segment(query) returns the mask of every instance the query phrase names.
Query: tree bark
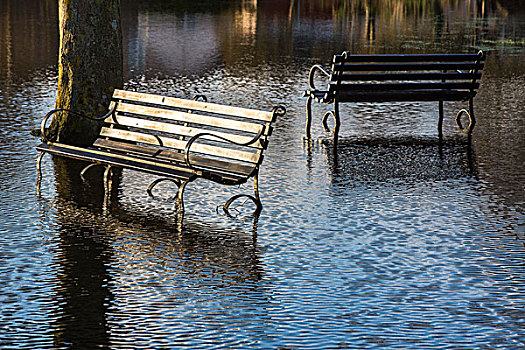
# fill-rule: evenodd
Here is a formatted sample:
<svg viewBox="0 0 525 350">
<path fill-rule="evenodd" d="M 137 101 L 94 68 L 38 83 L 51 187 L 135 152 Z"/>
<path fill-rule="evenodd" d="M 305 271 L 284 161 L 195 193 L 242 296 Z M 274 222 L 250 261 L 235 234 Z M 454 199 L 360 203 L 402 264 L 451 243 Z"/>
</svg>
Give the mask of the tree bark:
<svg viewBox="0 0 525 350">
<path fill-rule="evenodd" d="M 56 108 L 63 108 L 77 111 L 92 116 L 100 116 L 106 112 L 114 89 L 122 87 L 123 72 L 122 41 L 120 18 L 120 0 L 59 0 L 59 23 L 60 39 L 58 88 L 56 104 Z M 58 114 L 51 127 L 60 142 L 76 145 L 87 145 L 92 143 L 99 131 L 100 123 L 65 112 Z"/>
</svg>

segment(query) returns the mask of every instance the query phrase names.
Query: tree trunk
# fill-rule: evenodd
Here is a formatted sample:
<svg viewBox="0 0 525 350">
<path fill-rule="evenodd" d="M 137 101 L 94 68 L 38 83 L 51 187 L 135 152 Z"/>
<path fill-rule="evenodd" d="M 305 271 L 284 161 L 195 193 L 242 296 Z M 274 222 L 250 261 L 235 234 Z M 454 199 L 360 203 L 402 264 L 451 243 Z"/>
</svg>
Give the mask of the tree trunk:
<svg viewBox="0 0 525 350">
<path fill-rule="evenodd" d="M 93 116 L 100 116 L 107 111 L 110 99 L 114 89 L 122 87 L 122 40 L 120 20 L 120 0 L 59 0 L 59 22 L 60 40 L 58 88 L 56 104 L 56 108 L 62 108 L 69 109 Z M 65 112 L 57 115 L 51 126 L 58 135 L 58 141 L 76 145 L 87 145 L 93 142 L 100 128 L 100 123 Z"/>
</svg>

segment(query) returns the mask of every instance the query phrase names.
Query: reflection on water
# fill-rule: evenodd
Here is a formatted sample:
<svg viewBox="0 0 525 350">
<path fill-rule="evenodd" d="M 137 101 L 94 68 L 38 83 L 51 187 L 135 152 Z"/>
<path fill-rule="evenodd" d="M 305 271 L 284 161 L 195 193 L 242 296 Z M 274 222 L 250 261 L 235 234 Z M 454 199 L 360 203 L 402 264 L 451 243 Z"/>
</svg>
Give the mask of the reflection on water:
<svg viewBox="0 0 525 350">
<path fill-rule="evenodd" d="M 334 152 L 329 148 L 325 148 L 327 159 L 334 184 L 343 187 L 351 186 L 355 182 L 363 183 L 392 182 L 415 183 L 432 182 L 472 177 L 477 179 L 477 174 L 475 158 L 467 142 L 459 142 L 451 140 L 442 143 L 437 139 L 416 139 L 412 138 L 400 139 L 388 138 L 390 139 L 377 139 L 355 140 L 347 139 L 341 144 L 341 148 Z"/>
<path fill-rule="evenodd" d="M 186 190 L 188 213 L 182 228 L 177 225 L 172 203 L 147 197 L 145 189 L 153 177 L 131 171 L 119 173 L 109 202 L 104 200 L 101 168 L 89 172 L 86 184 L 77 175 L 82 163 L 44 159 L 41 196 L 36 195 L 35 140 L 28 135 L 54 103 L 57 53 L 57 6 L 55 1 L 0 1 L 0 116 L 0 185 L 3 197 L 0 212 L 0 348 L 44 349 L 83 348 L 312 348 L 524 348 L 525 240 L 525 126 L 523 117 L 525 89 L 525 17 L 523 5 L 511 0 L 429 0 L 425 1 L 385 0 L 242 0 L 146 1 L 122 0 L 126 88 L 183 97 L 204 93 L 211 101 L 263 109 L 284 102 L 289 113 L 278 121 L 259 178 L 264 209 L 255 227 L 250 218 L 230 219 L 215 212 L 215 206 L 247 188 L 230 188 L 197 180 Z M 454 116 L 462 103 L 445 103 L 444 142 L 438 142 L 436 103 L 346 104 L 341 107 L 343 122 L 338 153 L 320 141 L 327 137 L 317 121 L 311 132 L 319 141 L 309 146 L 303 142 L 306 103 L 299 93 L 307 87 L 307 74 L 312 63 L 328 63 L 334 52 L 472 52 L 480 48 L 490 50 L 475 107 L 478 122 L 471 147 L 455 127 Z M 322 115 L 326 106 L 317 106 L 314 115 Z M 160 188 L 169 197 L 171 187 Z"/>
</svg>

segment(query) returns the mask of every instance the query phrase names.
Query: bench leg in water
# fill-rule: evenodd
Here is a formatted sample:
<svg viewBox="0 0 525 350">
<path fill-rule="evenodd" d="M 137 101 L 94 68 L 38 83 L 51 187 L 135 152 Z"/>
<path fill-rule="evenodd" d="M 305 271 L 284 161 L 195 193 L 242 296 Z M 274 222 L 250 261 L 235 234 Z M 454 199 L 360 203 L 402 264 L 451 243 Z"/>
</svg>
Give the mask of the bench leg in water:
<svg viewBox="0 0 525 350">
<path fill-rule="evenodd" d="M 439 101 L 439 113 L 438 126 L 438 130 L 439 140 L 442 141 L 443 135 L 442 129 L 443 125 L 444 112 L 443 101 Z"/>
<path fill-rule="evenodd" d="M 313 99 L 310 95 L 307 99 L 306 104 L 306 131 L 306 139 L 310 139 L 311 135 L 311 131 L 312 111 L 312 101 Z"/>
<path fill-rule="evenodd" d="M 45 152 L 40 152 L 40 153 L 37 158 L 37 180 L 36 185 L 37 193 L 40 194 L 41 184 L 42 173 L 41 168 L 41 162 Z"/>
<path fill-rule="evenodd" d="M 338 135 L 340 127 L 339 103 L 336 101 L 334 101 L 334 110 L 332 111 L 326 112 L 322 119 L 322 123 L 324 130 L 328 133 L 332 133 L 333 135 L 333 143 L 334 147 L 337 147 L 338 139 Z M 333 117 L 334 121 L 334 126 L 333 130 L 330 130 L 327 119 L 330 115 Z"/>
<path fill-rule="evenodd" d="M 473 130 L 476 123 L 476 120 L 474 114 L 473 104 L 473 100 L 471 97 L 468 102 L 468 111 L 467 109 L 463 109 L 458 112 L 455 119 L 458 127 L 460 131 L 468 134 L 470 139 Z M 463 127 L 462 123 L 461 118 L 464 115 L 468 118 L 469 122 L 467 126 Z"/>
<path fill-rule="evenodd" d="M 187 184 L 192 181 L 190 179 L 182 181 L 177 179 L 169 178 L 159 178 L 151 183 L 147 188 L 147 192 L 150 197 L 154 197 L 153 192 L 153 188 L 158 184 L 165 181 L 169 181 L 175 184 L 178 188 L 177 194 L 169 200 L 175 201 L 175 208 L 178 213 L 182 216 L 184 213 L 183 192 Z"/>
<path fill-rule="evenodd" d="M 244 197 L 251 200 L 255 204 L 256 208 L 254 212 L 254 217 L 258 217 L 261 212 L 263 208 L 262 203 L 260 200 L 258 185 L 258 170 L 254 176 L 254 196 L 249 195 L 245 194 L 239 194 L 232 197 L 222 206 L 223 210 L 228 216 L 233 217 L 230 213 L 230 205 L 236 200 Z"/>
</svg>

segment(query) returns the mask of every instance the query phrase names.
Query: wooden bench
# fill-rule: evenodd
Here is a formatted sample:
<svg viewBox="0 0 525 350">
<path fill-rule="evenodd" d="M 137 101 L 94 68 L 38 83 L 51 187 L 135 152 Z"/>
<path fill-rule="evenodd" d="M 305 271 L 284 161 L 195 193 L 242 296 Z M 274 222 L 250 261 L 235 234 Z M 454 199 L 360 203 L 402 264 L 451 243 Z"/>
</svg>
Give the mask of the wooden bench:
<svg viewBox="0 0 525 350">
<path fill-rule="evenodd" d="M 334 103 L 334 110 L 324 114 L 322 121 L 325 131 L 330 132 L 327 122 L 328 116 L 333 115 L 335 125 L 332 131 L 336 144 L 340 127 L 339 102 L 378 102 L 411 101 L 439 101 L 439 113 L 438 128 L 440 139 L 442 135 L 443 109 L 443 101 L 468 101 L 468 109 L 461 109 L 456 116 L 456 121 L 461 131 L 466 132 L 470 136 L 475 124 L 473 105 L 473 99 L 478 89 L 486 55 L 482 50 L 475 54 L 417 54 L 395 55 L 352 55 L 348 52 L 333 56 L 331 71 L 320 65 L 314 65 L 309 72 L 309 89 L 303 93 L 303 97 L 308 97 L 306 104 L 307 119 L 306 124 L 306 138 L 310 138 L 311 134 L 312 110 L 311 105 L 313 101 L 326 104 Z M 324 74 L 328 79 L 328 84 L 325 90 L 317 89 L 314 80 L 317 72 Z M 469 121 L 468 125 L 463 126 L 461 120 L 462 116 L 466 116 Z"/>
<path fill-rule="evenodd" d="M 258 175 L 264 152 L 268 145 L 268 138 L 272 132 L 272 123 L 286 112 L 283 106 L 274 107 L 270 112 L 210 103 L 203 101 L 191 100 L 120 90 L 115 89 L 108 113 L 100 119 L 103 123 L 98 137 L 90 147 L 79 147 L 54 141 L 46 137 L 46 126 L 50 117 L 65 109 L 56 109 L 49 112 L 41 123 L 42 142 L 36 149 L 41 152 L 37 160 L 38 176 L 37 186 L 40 187 L 41 171 L 41 159 L 45 153 L 92 162 L 81 173 L 82 178 L 86 171 L 95 165 L 100 164 L 106 167 L 104 178 L 105 189 L 109 191 L 113 166 L 135 170 L 161 176 L 148 187 L 147 192 L 151 197 L 153 188 L 160 182 L 167 180 L 177 184 L 176 206 L 180 212 L 184 213 L 183 192 L 187 184 L 198 178 L 202 178 L 226 185 L 236 185 L 244 183 L 250 178 L 254 179 L 255 195 L 238 195 L 231 198 L 224 206 L 226 213 L 230 204 L 239 197 L 246 196 L 256 204 L 256 214 L 262 210 L 258 187 Z"/>
</svg>

